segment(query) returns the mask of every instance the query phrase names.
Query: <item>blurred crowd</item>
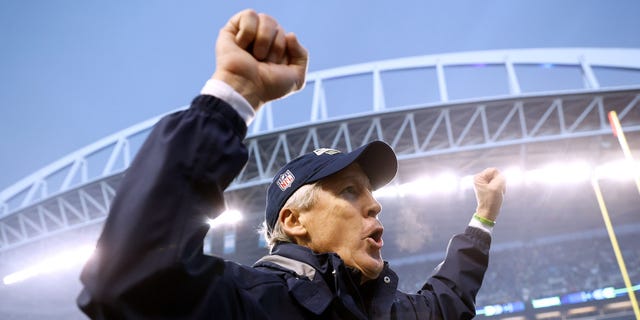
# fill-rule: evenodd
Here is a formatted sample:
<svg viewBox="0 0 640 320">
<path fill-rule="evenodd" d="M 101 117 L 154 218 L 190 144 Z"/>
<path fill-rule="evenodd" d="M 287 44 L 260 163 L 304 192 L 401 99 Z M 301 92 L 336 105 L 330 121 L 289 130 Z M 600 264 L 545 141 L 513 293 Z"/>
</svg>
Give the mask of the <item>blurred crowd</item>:
<svg viewBox="0 0 640 320">
<path fill-rule="evenodd" d="M 583 291 L 592 291 L 599 288 L 612 287 L 619 288 L 624 287 L 623 279 L 609 238 L 600 236 L 558 241 L 537 242 L 533 244 L 524 244 L 503 249 L 492 250 L 489 267 L 477 299 L 478 306 L 519 301 L 527 302 L 535 299 Z M 400 289 L 410 293 L 420 290 L 427 276 L 439 261 L 429 261 L 394 267 L 400 276 Z M 640 284 L 640 248 L 637 244 L 636 236 L 632 233 L 619 237 L 618 240 L 630 279 L 633 284 Z"/>
</svg>

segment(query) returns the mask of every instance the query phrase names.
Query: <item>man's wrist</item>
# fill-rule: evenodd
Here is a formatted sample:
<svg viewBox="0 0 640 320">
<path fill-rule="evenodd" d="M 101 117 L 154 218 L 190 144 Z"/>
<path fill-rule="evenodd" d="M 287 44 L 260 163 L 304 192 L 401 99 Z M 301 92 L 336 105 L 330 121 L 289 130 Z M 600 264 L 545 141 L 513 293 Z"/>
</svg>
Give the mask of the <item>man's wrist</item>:
<svg viewBox="0 0 640 320">
<path fill-rule="evenodd" d="M 477 220 L 483 224 L 487 226 L 491 227 L 495 226 L 496 222 L 495 221 L 484 217 L 480 215 L 476 212 L 475 214 L 474 212 L 473 218 Z"/>
<path fill-rule="evenodd" d="M 490 220 L 480 216 L 476 213 L 474 213 L 473 218 L 472 216 L 471 220 L 468 225 L 472 227 L 478 228 L 487 232 L 491 234 L 495 225 L 495 221 Z"/>
<path fill-rule="evenodd" d="M 216 79 L 209 79 L 205 84 L 201 90 L 200 94 L 214 96 L 228 103 L 239 115 L 245 122 L 248 127 L 255 117 L 255 111 L 249 102 L 231 86 L 223 81 Z"/>
</svg>

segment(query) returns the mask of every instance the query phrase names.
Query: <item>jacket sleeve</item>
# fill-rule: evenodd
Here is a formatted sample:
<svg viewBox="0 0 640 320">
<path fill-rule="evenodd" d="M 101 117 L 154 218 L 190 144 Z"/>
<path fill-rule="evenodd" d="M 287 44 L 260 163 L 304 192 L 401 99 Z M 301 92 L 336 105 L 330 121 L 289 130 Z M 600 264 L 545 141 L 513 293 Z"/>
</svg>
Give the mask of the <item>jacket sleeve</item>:
<svg viewBox="0 0 640 320">
<path fill-rule="evenodd" d="M 475 298 L 481 286 L 484 275 L 488 265 L 491 236 L 486 232 L 473 227 L 467 227 L 464 233 L 456 235 L 452 238 L 448 246 L 445 260 L 436 267 L 432 275 L 418 293 L 409 297 L 413 302 L 418 318 L 439 319 L 472 319 L 475 315 Z"/>
<path fill-rule="evenodd" d="M 161 119 L 152 131 L 127 171 L 114 199 L 94 255 L 82 270 L 81 279 L 84 287 L 77 300 L 79 307 L 92 318 L 151 318 L 170 315 L 183 317 L 204 300 L 209 290 L 217 284 L 224 267 L 222 259 L 202 255 L 202 241 L 208 229 L 206 221 L 224 211 L 223 192 L 247 162 L 247 151 L 242 142 L 246 133 L 246 124 L 226 102 L 212 96 L 201 95 L 194 99 L 190 108 Z"/>
</svg>

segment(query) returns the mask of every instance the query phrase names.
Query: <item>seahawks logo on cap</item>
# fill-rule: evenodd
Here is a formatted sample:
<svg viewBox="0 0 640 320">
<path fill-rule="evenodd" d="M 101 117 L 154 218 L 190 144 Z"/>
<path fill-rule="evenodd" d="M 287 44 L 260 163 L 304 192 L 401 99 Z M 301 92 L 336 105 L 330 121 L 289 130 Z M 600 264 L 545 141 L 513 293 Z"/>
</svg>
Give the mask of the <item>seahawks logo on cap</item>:
<svg viewBox="0 0 640 320">
<path fill-rule="evenodd" d="M 291 186 L 294 180 L 295 180 L 295 176 L 288 170 L 285 171 L 285 172 L 280 175 L 277 181 L 277 184 L 282 191 L 284 191 Z"/>
<path fill-rule="evenodd" d="M 332 155 L 336 154 L 341 153 L 339 150 L 327 148 L 320 148 L 313 151 L 317 156 L 319 156 L 323 154 L 327 154 Z"/>
</svg>

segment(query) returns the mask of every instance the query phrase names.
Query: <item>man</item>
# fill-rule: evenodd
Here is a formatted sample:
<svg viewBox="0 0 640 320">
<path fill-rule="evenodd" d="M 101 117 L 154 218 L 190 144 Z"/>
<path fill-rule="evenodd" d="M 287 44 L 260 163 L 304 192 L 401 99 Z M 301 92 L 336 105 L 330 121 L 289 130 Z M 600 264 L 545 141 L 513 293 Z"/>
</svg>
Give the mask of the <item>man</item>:
<svg viewBox="0 0 640 320">
<path fill-rule="evenodd" d="M 86 264 L 81 276 L 84 288 L 78 298 L 78 305 L 90 317 L 98 319 L 207 319 L 211 318 L 274 319 L 356 319 L 381 318 L 460 319 L 474 317 L 474 301 L 487 265 L 491 229 L 501 206 L 505 179 L 494 169 L 487 169 L 475 177 L 475 186 L 478 205 L 469 227 L 451 240 L 446 258 L 418 294 L 407 294 L 397 291 L 397 277 L 381 258 L 383 228 L 377 217 L 382 209 L 371 193 L 395 177 L 397 163 L 395 155 L 388 145 L 375 141 L 346 154 L 333 149 L 318 149 L 285 165 L 275 177 L 268 189 L 265 228 L 273 251 L 250 267 L 202 254 L 203 239 L 207 231 L 206 218 L 224 211 L 223 192 L 247 162 L 247 151 L 242 142 L 254 113 L 265 103 L 298 90 L 304 85 L 308 54 L 293 34 L 287 32 L 271 17 L 248 10 L 237 14 L 221 29 L 216 45 L 216 71 L 189 109 L 166 117 L 157 124 L 124 177 L 99 240 L 94 257 Z"/>
</svg>

